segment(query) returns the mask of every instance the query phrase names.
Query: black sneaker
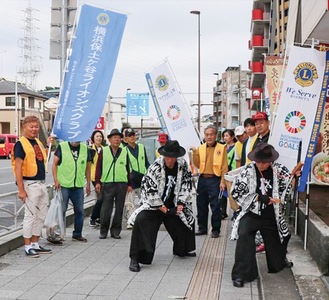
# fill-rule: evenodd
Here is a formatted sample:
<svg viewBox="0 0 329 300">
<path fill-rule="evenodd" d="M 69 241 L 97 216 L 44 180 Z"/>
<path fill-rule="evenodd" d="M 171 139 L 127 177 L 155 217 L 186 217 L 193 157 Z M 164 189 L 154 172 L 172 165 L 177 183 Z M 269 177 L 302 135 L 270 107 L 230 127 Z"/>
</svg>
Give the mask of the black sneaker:
<svg viewBox="0 0 329 300">
<path fill-rule="evenodd" d="M 90 219 L 89 224 L 90 227 L 96 227 L 97 225 L 95 220 Z"/>
<path fill-rule="evenodd" d="M 39 256 L 39 255 L 35 250 L 35 249 L 30 248 L 27 252 L 25 249 L 25 254 L 29 257 L 34 258 L 38 258 Z"/>
<path fill-rule="evenodd" d="M 44 248 L 45 247 L 40 246 L 39 247 L 38 249 L 34 248 L 33 250 L 37 253 L 42 254 L 51 254 L 52 252 L 52 250 Z"/>
<path fill-rule="evenodd" d="M 95 220 L 96 225 L 99 226 L 100 226 L 100 219 L 99 218 Z"/>
<path fill-rule="evenodd" d="M 63 245 L 63 242 L 59 240 L 52 240 L 51 238 L 47 237 L 47 241 L 52 244 L 55 245 Z"/>
</svg>

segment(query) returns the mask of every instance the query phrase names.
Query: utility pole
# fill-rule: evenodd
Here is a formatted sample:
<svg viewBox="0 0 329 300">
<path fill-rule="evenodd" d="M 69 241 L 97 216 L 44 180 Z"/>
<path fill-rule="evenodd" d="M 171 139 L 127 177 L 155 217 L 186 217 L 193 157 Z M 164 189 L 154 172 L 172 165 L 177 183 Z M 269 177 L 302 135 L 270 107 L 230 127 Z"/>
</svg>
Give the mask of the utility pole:
<svg viewBox="0 0 329 300">
<path fill-rule="evenodd" d="M 51 59 L 60 60 L 60 80 L 61 84 L 64 76 L 66 60 L 68 56 L 68 48 L 71 40 L 73 36 L 75 19 L 77 7 L 77 0 L 60 0 L 60 5 L 55 1 L 53 0 L 51 10 L 51 20 L 50 51 L 49 58 Z"/>
</svg>

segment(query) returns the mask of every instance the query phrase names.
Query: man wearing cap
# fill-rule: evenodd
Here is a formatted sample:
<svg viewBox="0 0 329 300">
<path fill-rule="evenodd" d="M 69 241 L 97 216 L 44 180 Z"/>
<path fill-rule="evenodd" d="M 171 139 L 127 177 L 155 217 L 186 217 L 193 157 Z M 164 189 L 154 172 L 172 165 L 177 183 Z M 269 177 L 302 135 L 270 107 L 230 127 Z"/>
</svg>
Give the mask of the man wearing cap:
<svg viewBox="0 0 329 300">
<path fill-rule="evenodd" d="M 237 126 L 234 133 L 237 140 L 237 141 L 235 144 L 235 154 L 236 166 L 237 168 L 241 166 L 241 159 L 242 155 L 243 143 L 247 140 L 248 136 L 243 126 Z"/>
<path fill-rule="evenodd" d="M 243 287 L 244 282 L 249 282 L 258 278 L 258 272 L 256 260 L 255 243 L 255 236 L 258 229 L 263 236 L 266 247 L 266 254 L 268 273 L 276 273 L 280 271 L 285 267 L 292 267 L 293 264 L 286 259 L 287 245 L 290 238 L 290 233 L 283 215 L 283 207 L 286 195 L 290 193 L 291 189 L 291 177 L 293 176 L 285 166 L 274 162 L 279 156 L 278 152 L 270 144 L 264 143 L 260 143 L 247 156 L 252 162 L 244 167 L 237 177 L 232 187 L 231 194 L 234 199 L 239 205 L 242 208 L 233 225 L 231 236 L 232 239 L 238 239 L 235 252 L 235 262 L 232 271 L 232 278 L 234 287 Z"/>
<path fill-rule="evenodd" d="M 173 254 L 182 257 L 193 257 L 197 255 L 193 252 L 195 250 L 194 219 L 192 209 L 192 178 L 190 170 L 186 161 L 181 157 L 185 155 L 185 149 L 179 145 L 178 141 L 168 141 L 165 145 L 159 148 L 160 157 L 149 167 L 146 174 L 143 179 L 141 189 L 141 201 L 142 205 L 133 213 L 128 221 L 133 227 L 130 249 L 130 256 L 131 260 L 129 268 L 132 272 L 140 272 L 140 263 L 145 264 L 151 264 L 154 256 L 157 236 L 161 223 L 165 226 L 173 241 Z"/>
<path fill-rule="evenodd" d="M 168 135 L 164 133 L 159 133 L 158 136 L 158 141 L 157 139 L 158 143 L 159 141 L 160 147 L 163 147 L 166 143 L 168 140 Z M 157 148 L 155 155 L 156 153 L 156 157 L 157 159 L 160 155 L 158 151 L 158 150 Z"/>
<path fill-rule="evenodd" d="M 87 197 L 90 193 L 91 163 L 91 156 L 86 145 L 79 142 L 70 142 L 64 141 L 59 144 L 54 154 L 54 158 L 52 168 L 52 172 L 54 180 L 55 189 L 61 190 L 63 201 L 62 201 L 64 221 L 66 218 L 66 212 L 68 207 L 69 199 L 72 202 L 74 210 L 74 230 L 72 234 L 72 238 L 74 241 L 87 242 L 86 238 L 82 236 L 84 217 L 84 189 L 85 181 L 87 181 L 86 190 Z"/>
<path fill-rule="evenodd" d="M 123 137 L 121 140 L 121 142 L 120 146 L 127 146 L 128 142 L 127 137 L 125 135 L 126 130 L 130 128 L 131 128 L 130 125 L 127 124 L 121 128 L 121 132 Z"/>
<path fill-rule="evenodd" d="M 197 214 L 199 230 L 196 233 L 196 235 L 203 235 L 208 233 L 208 220 L 209 204 L 212 211 L 211 221 L 212 229 L 212 238 L 218 238 L 220 233 L 222 213 L 218 199 L 220 191 L 224 191 L 226 187 L 224 178 L 224 174 L 228 172 L 228 163 L 226 146 L 217 142 L 217 128 L 213 125 L 209 125 L 204 129 L 205 143 L 197 149 L 191 148 L 193 151 L 193 161 L 195 166 L 199 169 L 200 175 L 197 188 Z"/>
<path fill-rule="evenodd" d="M 136 133 L 132 128 L 128 128 L 125 132 L 125 136 L 127 139 L 128 144 L 126 146 L 129 158 L 130 168 L 130 175 L 132 186 L 132 192 L 127 192 L 126 197 L 125 203 L 127 218 L 128 220 L 135 207 L 135 198 L 136 194 L 140 199 L 140 190 L 142 177 L 144 176 L 149 166 L 149 163 L 147 158 L 146 149 L 142 143 L 136 143 Z M 130 225 L 126 228 L 130 229 Z"/>
<path fill-rule="evenodd" d="M 269 139 L 270 133 L 270 122 L 269 122 L 267 114 L 264 112 L 257 112 L 256 114 L 252 116 L 252 118 L 255 123 L 255 125 L 257 133 L 257 139 L 254 144 L 254 149 L 256 145 L 263 142 L 267 143 Z"/>
<path fill-rule="evenodd" d="M 100 218 L 100 239 L 104 239 L 107 237 L 109 229 L 112 238 L 119 239 L 122 228 L 122 221 L 125 197 L 127 191 L 131 192 L 132 189 L 129 177 L 129 160 L 126 147 L 120 147 L 121 140 L 124 135 L 117 129 L 113 129 L 107 137 L 108 137 L 110 144 L 109 146 L 103 147 L 103 151 L 99 155 L 96 168 L 95 182 L 96 182 L 95 190 L 97 193 L 101 192 L 103 201 Z M 115 204 L 115 213 L 111 224 L 112 211 Z M 101 190 L 101 184 L 103 187 Z"/>
</svg>

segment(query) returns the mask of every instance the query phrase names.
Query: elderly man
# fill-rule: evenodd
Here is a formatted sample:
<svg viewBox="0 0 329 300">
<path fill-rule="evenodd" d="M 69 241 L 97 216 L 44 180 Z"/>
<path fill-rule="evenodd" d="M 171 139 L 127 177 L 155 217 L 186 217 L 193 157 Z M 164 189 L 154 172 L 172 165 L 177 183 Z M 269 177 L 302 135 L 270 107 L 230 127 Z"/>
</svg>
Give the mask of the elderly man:
<svg viewBox="0 0 329 300">
<path fill-rule="evenodd" d="M 173 241 L 173 254 L 182 257 L 193 257 L 197 255 L 193 252 L 195 249 L 194 220 L 191 204 L 192 192 L 192 177 L 187 162 L 182 157 L 185 153 L 185 149 L 179 145 L 178 141 L 168 141 L 164 146 L 159 148 L 160 157 L 150 166 L 142 181 L 141 196 L 141 207 L 134 212 L 128 221 L 133 227 L 130 249 L 130 256 L 131 260 L 129 269 L 133 272 L 140 272 L 140 267 L 139 263 L 146 264 L 151 264 L 154 256 L 157 236 L 161 223 L 163 223 L 170 235 Z"/>
<path fill-rule="evenodd" d="M 129 160 L 127 151 L 127 147 L 120 147 L 121 140 L 124 135 L 117 129 L 112 129 L 108 137 L 110 144 L 109 146 L 103 147 L 103 151 L 100 154 L 97 162 L 95 180 L 96 184 L 95 191 L 102 193 L 103 204 L 102 205 L 100 217 L 100 234 L 99 238 L 103 239 L 107 238 L 108 232 L 110 230 L 111 237 L 115 239 L 119 239 L 121 238 L 120 234 L 122 229 L 122 220 L 126 191 L 131 192 L 132 190 L 129 178 Z M 112 220 L 112 212 L 115 205 L 115 212 Z"/>
<path fill-rule="evenodd" d="M 23 234 L 25 246 L 25 252 L 28 257 L 38 258 L 40 253 L 51 253 L 51 250 L 43 247 L 39 245 L 39 239 L 48 208 L 48 197 L 45 180 L 46 172 L 47 151 L 38 138 L 39 130 L 39 119 L 35 116 L 27 116 L 23 122 L 23 129 L 24 133 L 20 140 L 15 144 L 12 157 L 12 163 L 18 189 L 18 196 L 25 205 L 25 211 L 23 223 Z M 55 140 L 51 137 L 48 137 L 47 144 L 52 144 Z"/>
<path fill-rule="evenodd" d="M 211 221 L 212 229 L 212 238 L 218 238 L 220 233 L 222 215 L 220 205 L 218 199 L 220 191 L 224 191 L 226 187 L 224 178 L 224 174 L 228 172 L 228 163 L 226 146 L 217 142 L 217 131 L 216 127 L 212 125 L 208 125 L 204 130 L 205 140 L 206 142 L 197 149 L 192 148 L 193 152 L 193 161 L 195 166 L 199 169 L 200 175 L 197 188 L 197 214 L 199 230 L 195 235 L 203 235 L 208 233 L 208 218 L 209 204 L 212 211 Z"/>
</svg>

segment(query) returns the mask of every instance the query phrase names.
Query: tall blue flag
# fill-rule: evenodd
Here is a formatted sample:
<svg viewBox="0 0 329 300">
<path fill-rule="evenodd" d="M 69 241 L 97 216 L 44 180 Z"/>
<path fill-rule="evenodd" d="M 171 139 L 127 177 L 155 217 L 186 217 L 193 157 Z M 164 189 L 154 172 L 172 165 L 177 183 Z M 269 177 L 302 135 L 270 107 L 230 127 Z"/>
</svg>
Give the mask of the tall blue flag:
<svg viewBox="0 0 329 300">
<path fill-rule="evenodd" d="M 96 7 L 88 5 L 82 5 L 79 20 L 73 42 L 72 53 L 69 59 L 68 69 L 65 74 L 63 87 L 61 89 L 60 97 L 53 128 L 53 132 L 58 138 L 71 142 L 88 140 L 101 115 L 109 90 L 127 18 L 127 15 L 112 12 Z"/>
</svg>

